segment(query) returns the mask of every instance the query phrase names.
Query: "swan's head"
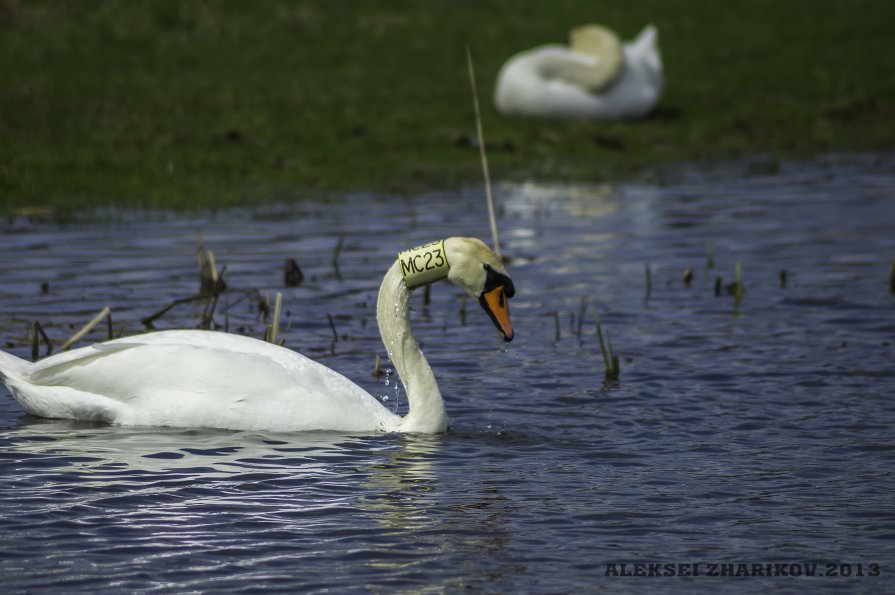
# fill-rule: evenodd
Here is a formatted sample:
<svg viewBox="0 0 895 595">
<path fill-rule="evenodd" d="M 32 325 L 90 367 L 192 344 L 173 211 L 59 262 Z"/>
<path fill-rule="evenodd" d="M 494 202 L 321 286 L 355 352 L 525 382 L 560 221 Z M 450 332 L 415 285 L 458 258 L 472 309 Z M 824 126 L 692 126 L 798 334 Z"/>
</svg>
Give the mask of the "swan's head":
<svg viewBox="0 0 895 595">
<path fill-rule="evenodd" d="M 514 296 L 515 291 L 513 282 L 496 254 L 482 241 L 474 238 L 452 237 L 444 241 L 445 251 L 449 265 L 448 280 L 461 289 L 470 297 L 478 300 L 480 304 L 507 341 L 512 341 L 514 334 L 510 319 L 508 300 Z"/>
</svg>

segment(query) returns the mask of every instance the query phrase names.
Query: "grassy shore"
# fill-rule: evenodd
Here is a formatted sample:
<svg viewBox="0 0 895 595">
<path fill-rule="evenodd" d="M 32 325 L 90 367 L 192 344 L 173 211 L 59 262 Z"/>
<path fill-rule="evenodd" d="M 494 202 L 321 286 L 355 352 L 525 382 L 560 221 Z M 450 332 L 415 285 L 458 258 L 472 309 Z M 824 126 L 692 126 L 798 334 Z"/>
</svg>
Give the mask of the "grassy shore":
<svg viewBox="0 0 895 595">
<path fill-rule="evenodd" d="M 264 2 L 177 0 L 97 0 L 85 2 L 0 0 L 0 212 L 18 208 L 124 206 L 191 208 L 294 199 L 312 192 L 354 190 L 412 192 L 481 180 L 463 47 L 469 45 L 474 53 L 492 174 L 499 179 L 530 178 L 608 180 L 659 164 L 758 153 L 786 156 L 830 151 L 891 149 L 895 135 L 895 3 L 888 0 L 742 0 L 734 3 L 703 0 L 433 0 Z M 500 64 L 514 52 L 546 42 L 563 41 L 569 27 L 584 22 L 603 22 L 630 39 L 649 21 L 658 26 L 667 79 L 666 91 L 654 116 L 642 122 L 622 124 L 526 121 L 501 118 L 490 99 Z"/>
</svg>

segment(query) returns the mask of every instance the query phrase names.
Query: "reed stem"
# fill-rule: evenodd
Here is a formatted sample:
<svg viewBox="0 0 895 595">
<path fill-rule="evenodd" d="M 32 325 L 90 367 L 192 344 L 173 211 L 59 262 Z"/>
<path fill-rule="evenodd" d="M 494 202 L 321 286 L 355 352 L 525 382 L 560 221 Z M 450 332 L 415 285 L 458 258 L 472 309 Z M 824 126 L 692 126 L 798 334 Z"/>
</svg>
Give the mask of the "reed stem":
<svg viewBox="0 0 895 595">
<path fill-rule="evenodd" d="M 89 322 L 79 331 L 65 342 L 61 347 L 59 351 L 64 351 L 68 350 L 70 346 L 82 338 L 87 334 L 107 316 L 111 314 L 111 310 L 109 306 L 106 306 Z"/>
<path fill-rule="evenodd" d="M 495 214 L 494 209 L 489 170 L 479 104 L 476 85 L 473 61 L 470 48 L 467 46 L 466 51 L 468 71 L 473 99 L 473 103 L 475 115 L 477 136 L 485 186 L 486 198 L 492 236 L 494 244 L 494 253 L 501 259 L 501 253 Z"/>
<path fill-rule="evenodd" d="M 378 354 L 375 357 L 375 362 L 373 372 L 373 377 L 378 378 L 382 375 L 381 366 L 381 360 Z"/>
<path fill-rule="evenodd" d="M 340 281 L 342 280 L 342 277 L 339 266 L 339 260 L 340 254 L 344 244 L 344 237 L 340 236 L 334 251 L 332 258 L 332 264 L 335 274 L 336 278 Z"/>
<path fill-rule="evenodd" d="M 611 344 L 607 331 L 605 341 L 598 315 L 594 307 L 592 311 L 595 319 L 596 331 L 601 350 L 602 357 L 604 362 L 605 376 L 605 380 L 618 380 L 620 373 L 619 357 L 613 353 Z"/>
<path fill-rule="evenodd" d="M 268 335 L 267 340 L 271 343 L 277 344 L 277 337 L 279 329 L 279 322 L 282 300 L 282 293 L 277 292 L 275 297 L 274 310 L 270 325 L 268 325 Z"/>
<path fill-rule="evenodd" d="M 330 325 L 333 336 L 333 341 L 338 341 L 339 339 L 333 316 L 329 313 L 327 313 L 327 318 Z"/>
</svg>

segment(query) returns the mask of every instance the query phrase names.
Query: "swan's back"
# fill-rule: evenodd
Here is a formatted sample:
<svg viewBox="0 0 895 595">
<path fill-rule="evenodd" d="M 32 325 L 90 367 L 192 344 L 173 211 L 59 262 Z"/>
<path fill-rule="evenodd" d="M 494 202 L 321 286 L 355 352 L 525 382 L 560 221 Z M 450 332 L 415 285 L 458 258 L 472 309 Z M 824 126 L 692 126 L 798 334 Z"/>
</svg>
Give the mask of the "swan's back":
<svg viewBox="0 0 895 595">
<path fill-rule="evenodd" d="M 293 351 L 247 337 L 206 331 L 165 331 L 121 339 L 54 356 L 7 373 L 5 381 L 13 394 L 28 412 L 45 417 L 100 420 L 127 425 L 202 427 L 279 431 L 293 431 L 322 429 L 343 431 L 394 430 L 399 419 L 383 408 L 372 396 L 340 374 Z"/>
<path fill-rule="evenodd" d="M 498 73 L 495 95 L 495 103 L 501 113 L 509 115 L 573 118 L 590 117 L 594 111 L 595 96 L 582 87 L 547 74 L 550 68 L 543 65 L 574 57 L 566 47 L 557 45 L 545 45 L 516 54 L 506 62 Z"/>
</svg>

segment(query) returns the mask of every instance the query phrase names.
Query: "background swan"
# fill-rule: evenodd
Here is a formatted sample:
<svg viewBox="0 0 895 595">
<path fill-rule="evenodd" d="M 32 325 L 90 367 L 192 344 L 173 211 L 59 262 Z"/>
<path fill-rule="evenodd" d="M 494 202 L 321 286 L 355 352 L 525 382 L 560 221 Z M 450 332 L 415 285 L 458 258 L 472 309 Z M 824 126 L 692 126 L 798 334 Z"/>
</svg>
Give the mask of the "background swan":
<svg viewBox="0 0 895 595">
<path fill-rule="evenodd" d="M 502 67 L 497 77 L 495 103 L 499 111 L 507 115 L 554 118 L 589 118 L 611 120 L 640 118 L 646 116 L 658 102 L 664 84 L 661 57 L 658 49 L 656 28 L 650 24 L 631 42 L 621 44 L 612 32 L 597 25 L 585 25 L 570 32 L 570 46 L 551 44 L 524 51 L 510 58 Z"/>
<path fill-rule="evenodd" d="M 410 410 L 403 419 L 389 412 L 377 399 L 340 374 L 289 349 L 246 337 L 218 332 L 189 330 L 165 331 L 119 339 L 56 355 L 34 363 L 0 352 L 0 376 L 18 403 L 28 412 L 42 417 L 102 421 L 124 425 L 198 427 L 276 431 L 306 430 L 440 432 L 447 426 L 444 404 L 433 373 L 409 328 L 409 300 L 411 288 L 445 278 L 479 301 L 508 342 L 513 336 L 507 301 L 514 293 L 514 285 L 496 255 L 479 239 L 454 237 L 401 253 L 384 276 L 377 302 L 377 320 L 385 347 L 405 387 Z"/>
</svg>

